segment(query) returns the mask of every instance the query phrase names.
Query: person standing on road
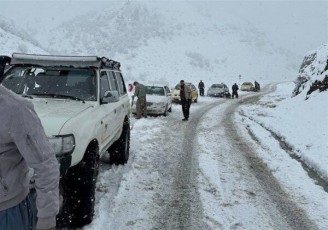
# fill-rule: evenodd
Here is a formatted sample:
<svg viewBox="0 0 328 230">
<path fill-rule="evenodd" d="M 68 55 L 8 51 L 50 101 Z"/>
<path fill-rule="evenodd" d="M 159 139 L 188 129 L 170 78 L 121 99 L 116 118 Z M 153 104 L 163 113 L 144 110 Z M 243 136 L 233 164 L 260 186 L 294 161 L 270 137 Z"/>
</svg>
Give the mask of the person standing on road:
<svg viewBox="0 0 328 230">
<path fill-rule="evenodd" d="M 59 211 L 59 165 L 39 118 L 34 109 L 33 104 L 1 85 L 0 86 L 0 191 L 0 229 L 7 230 L 30 230 L 35 229 L 35 215 L 33 207 L 34 200 L 29 192 L 30 186 L 30 180 L 29 167 L 34 170 L 35 187 L 37 195 L 36 201 L 37 217 L 36 229 L 49 229 L 54 230 L 56 225 L 56 216 Z M 3 61 L 0 65 L 6 65 Z"/>
<path fill-rule="evenodd" d="M 136 87 L 135 88 L 134 96 L 137 97 L 136 106 L 136 119 L 140 119 L 141 117 L 142 116 L 146 118 L 147 118 L 147 102 L 146 97 L 147 89 L 144 85 L 137 82 L 135 82 L 132 84 Z"/>
<path fill-rule="evenodd" d="M 235 83 L 232 87 L 232 97 L 233 99 L 235 95 L 237 99 L 238 97 L 238 92 L 239 88 L 237 84 Z"/>
<path fill-rule="evenodd" d="M 260 84 L 255 80 L 254 84 L 255 86 L 255 91 L 259 91 L 260 89 Z"/>
<path fill-rule="evenodd" d="M 191 103 L 192 101 L 192 97 L 191 88 L 185 84 L 184 80 L 181 80 L 180 83 L 180 96 L 182 108 L 182 110 L 184 117 L 182 120 L 184 121 L 188 121 L 190 112 L 189 113 Z"/>
<path fill-rule="evenodd" d="M 198 87 L 200 94 L 200 96 L 204 96 L 204 92 L 205 86 L 203 81 L 201 79 L 198 85 Z"/>
</svg>

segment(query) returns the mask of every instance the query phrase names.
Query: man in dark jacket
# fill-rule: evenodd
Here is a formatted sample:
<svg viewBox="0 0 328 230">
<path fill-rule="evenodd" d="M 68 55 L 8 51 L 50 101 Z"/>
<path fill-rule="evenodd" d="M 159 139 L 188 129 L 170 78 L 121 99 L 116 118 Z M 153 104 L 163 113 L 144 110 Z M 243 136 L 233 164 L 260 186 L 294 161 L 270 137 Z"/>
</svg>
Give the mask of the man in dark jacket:
<svg viewBox="0 0 328 230">
<path fill-rule="evenodd" d="M 198 85 L 199 90 L 200 94 L 200 96 L 204 96 L 204 87 L 205 89 L 204 81 L 203 83 L 201 79 Z"/>
<path fill-rule="evenodd" d="M 235 95 L 237 99 L 238 97 L 238 92 L 239 88 L 237 84 L 235 82 L 234 85 L 232 87 L 232 97 L 233 99 Z"/>
<path fill-rule="evenodd" d="M 188 121 L 190 112 L 189 113 L 191 103 L 192 101 L 192 95 L 191 88 L 185 84 L 184 80 L 181 80 L 180 83 L 180 96 L 182 108 L 183 113 L 184 117 L 182 120 L 184 121 Z"/>
<path fill-rule="evenodd" d="M 255 87 L 255 91 L 260 91 L 260 85 L 256 80 L 254 83 Z"/>
<path fill-rule="evenodd" d="M 147 104 L 146 97 L 147 89 L 144 85 L 137 82 L 134 82 L 135 89 L 134 96 L 134 97 L 136 96 L 137 97 L 136 106 L 136 119 L 140 119 L 141 117 L 142 116 L 146 118 L 147 116 Z"/>
<path fill-rule="evenodd" d="M 0 229 L 35 229 L 32 200 L 30 193 L 29 195 L 30 184 L 29 167 L 34 170 L 35 187 L 37 195 L 36 203 L 38 219 L 36 229 L 55 229 L 56 223 L 56 216 L 59 210 L 59 165 L 39 118 L 34 110 L 33 104 L 0 85 L 0 185 Z"/>
</svg>

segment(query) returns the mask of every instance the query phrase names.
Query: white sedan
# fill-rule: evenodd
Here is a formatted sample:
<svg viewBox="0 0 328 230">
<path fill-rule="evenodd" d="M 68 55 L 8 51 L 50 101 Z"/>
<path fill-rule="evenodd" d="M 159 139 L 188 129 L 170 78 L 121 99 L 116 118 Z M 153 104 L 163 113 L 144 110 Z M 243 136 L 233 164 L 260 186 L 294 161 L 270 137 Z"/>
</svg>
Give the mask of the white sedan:
<svg viewBox="0 0 328 230">
<path fill-rule="evenodd" d="M 172 112 L 172 98 L 170 90 L 168 86 L 164 85 L 146 85 L 147 89 L 147 93 L 146 97 L 147 103 L 147 114 L 158 115 L 162 115 L 167 116 L 168 112 Z M 132 107 L 132 113 L 136 114 L 136 101 L 136 97 Z"/>
</svg>

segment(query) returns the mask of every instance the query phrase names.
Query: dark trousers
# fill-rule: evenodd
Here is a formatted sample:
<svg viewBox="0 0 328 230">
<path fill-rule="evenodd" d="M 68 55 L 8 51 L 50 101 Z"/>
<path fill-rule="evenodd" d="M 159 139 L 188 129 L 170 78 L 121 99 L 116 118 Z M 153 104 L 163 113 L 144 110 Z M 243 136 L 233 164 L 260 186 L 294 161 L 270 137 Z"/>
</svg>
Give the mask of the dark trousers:
<svg viewBox="0 0 328 230">
<path fill-rule="evenodd" d="M 232 93 L 232 97 L 233 99 L 235 95 L 237 99 L 238 97 L 238 92 L 237 91 L 233 91 Z"/>
<path fill-rule="evenodd" d="M 33 204 L 34 200 L 33 199 L 32 194 L 29 194 L 22 202 L 15 206 L 4 210 L 0 212 L 0 229 L 7 230 L 31 230 L 35 229 L 36 219 L 35 214 L 36 216 L 36 214 L 34 210 L 35 204 Z"/>
<path fill-rule="evenodd" d="M 199 88 L 200 94 L 200 96 L 204 96 L 204 88 Z"/>
<path fill-rule="evenodd" d="M 183 114 L 186 119 L 190 118 L 189 117 L 189 113 L 191 102 L 191 100 L 187 100 L 183 99 L 181 100 L 182 110 Z"/>
<path fill-rule="evenodd" d="M 147 117 L 147 106 L 146 97 L 140 97 L 140 98 L 138 97 L 136 104 L 136 112 L 137 118 L 141 118 L 141 116 Z"/>
</svg>

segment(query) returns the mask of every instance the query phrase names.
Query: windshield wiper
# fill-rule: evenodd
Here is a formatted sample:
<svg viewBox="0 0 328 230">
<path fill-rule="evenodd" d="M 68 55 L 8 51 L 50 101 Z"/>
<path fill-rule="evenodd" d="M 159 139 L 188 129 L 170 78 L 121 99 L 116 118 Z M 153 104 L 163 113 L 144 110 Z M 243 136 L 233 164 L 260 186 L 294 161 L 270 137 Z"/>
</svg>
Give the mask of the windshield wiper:
<svg viewBox="0 0 328 230">
<path fill-rule="evenodd" d="M 34 93 L 31 95 L 42 96 L 49 96 L 55 98 L 67 98 L 79 101 L 85 102 L 84 100 L 78 97 L 70 95 L 59 94 L 49 93 Z"/>
<path fill-rule="evenodd" d="M 34 98 L 30 95 L 26 94 L 22 94 L 22 97 L 26 97 L 32 99 Z"/>
</svg>

